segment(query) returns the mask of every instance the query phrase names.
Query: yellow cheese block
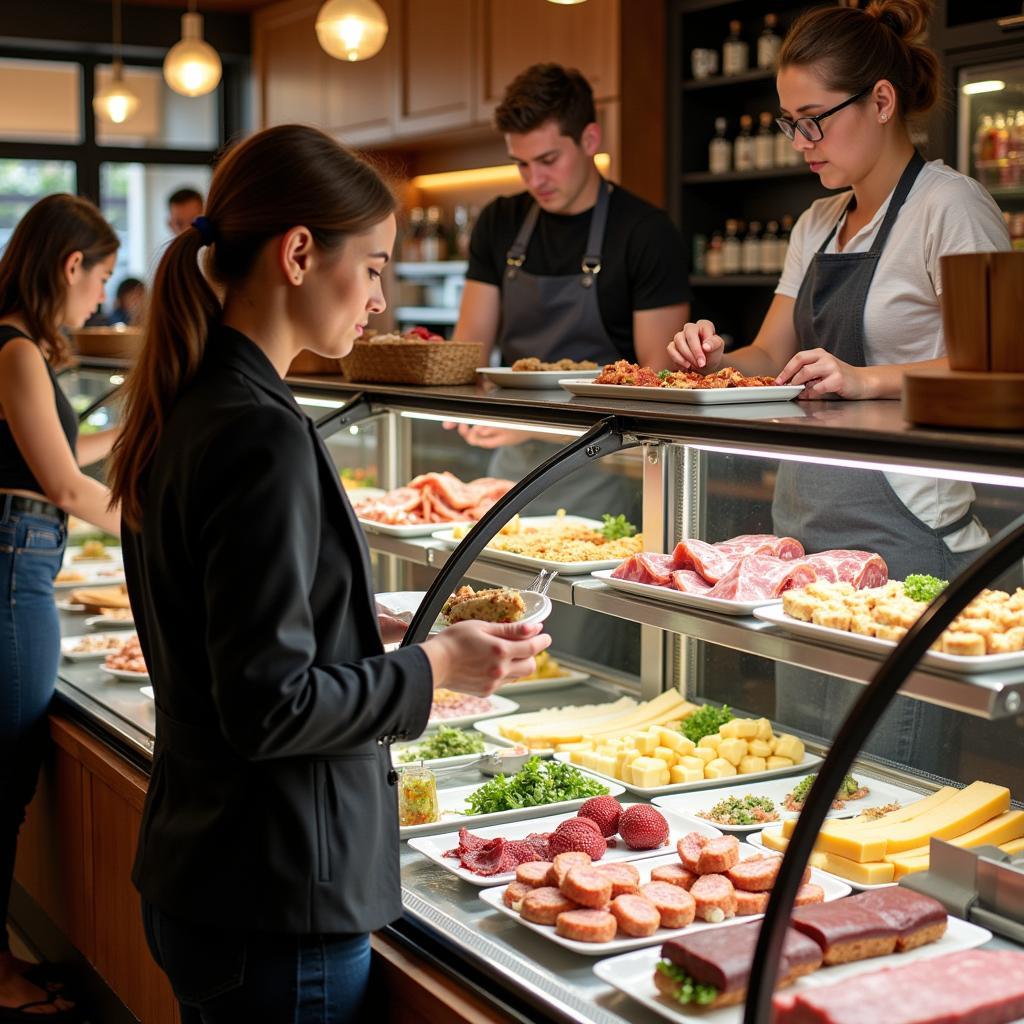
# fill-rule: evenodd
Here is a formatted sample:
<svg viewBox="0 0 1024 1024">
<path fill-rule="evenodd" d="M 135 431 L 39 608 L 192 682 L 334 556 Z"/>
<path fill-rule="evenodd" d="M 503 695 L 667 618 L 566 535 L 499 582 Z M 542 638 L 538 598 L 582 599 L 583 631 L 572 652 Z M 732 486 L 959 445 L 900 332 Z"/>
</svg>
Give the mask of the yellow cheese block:
<svg viewBox="0 0 1024 1024">
<path fill-rule="evenodd" d="M 704 770 L 705 779 L 718 779 L 737 775 L 737 771 L 734 765 L 724 758 L 720 757 L 708 762 Z"/>
<path fill-rule="evenodd" d="M 704 769 L 703 762 L 699 762 L 700 767 L 686 766 L 682 761 L 689 760 L 684 758 L 677 764 L 670 769 L 670 781 L 673 783 L 690 783 L 703 781 L 704 777 Z"/>
<path fill-rule="evenodd" d="M 816 849 L 809 859 L 810 865 L 855 882 L 868 885 L 889 883 L 898 877 L 892 864 L 881 861 L 860 863 L 841 856 Z M 766 848 L 783 853 L 787 850 L 789 840 L 776 829 L 762 832 L 762 840 Z"/>
<path fill-rule="evenodd" d="M 713 748 L 702 746 L 697 746 L 693 751 L 691 756 L 699 759 L 705 764 L 717 758 L 718 756 L 717 751 Z"/>
<path fill-rule="evenodd" d="M 681 733 L 677 730 L 661 726 L 659 729 L 660 745 L 669 748 L 678 755 L 688 755 L 694 748 L 695 744 Z"/>
<path fill-rule="evenodd" d="M 723 739 L 728 738 L 753 739 L 757 738 L 758 720 L 737 718 L 729 721 L 720 726 L 719 734 Z"/>
<path fill-rule="evenodd" d="M 766 758 L 772 756 L 774 748 L 770 742 L 759 739 L 748 740 L 748 750 L 750 755 Z"/>
<path fill-rule="evenodd" d="M 861 834 L 868 829 L 879 828 L 884 829 L 891 825 L 903 823 L 929 812 L 954 796 L 959 791 L 953 787 L 944 787 L 929 796 L 900 808 L 876 819 L 857 817 L 849 819 L 829 819 L 825 823 L 821 831 L 836 834 L 850 833 Z M 786 819 L 783 823 L 783 834 L 788 837 L 792 835 L 797 819 Z"/>
<path fill-rule="evenodd" d="M 766 760 L 764 757 L 748 755 L 741 758 L 738 767 L 739 774 L 745 774 L 766 771 Z"/>
<path fill-rule="evenodd" d="M 717 751 L 722 740 L 722 737 L 717 734 L 709 734 L 701 739 L 697 744 L 698 748 L 702 746 Z"/>
<path fill-rule="evenodd" d="M 771 770 L 790 767 L 795 763 L 788 757 L 771 755 L 766 758 L 767 769 Z"/>
<path fill-rule="evenodd" d="M 739 765 L 742 758 L 747 755 L 747 743 L 745 739 L 735 738 L 723 738 L 717 748 L 719 757 L 723 758 L 735 767 Z"/>
<path fill-rule="evenodd" d="M 677 766 L 701 772 L 699 778 L 703 779 L 704 767 L 707 762 L 701 758 L 693 756 L 683 756 L 679 758 Z"/>
<path fill-rule="evenodd" d="M 1024 837 L 1024 810 L 1010 810 L 985 822 L 981 825 L 961 835 L 948 838 L 947 842 L 958 847 L 969 848 L 988 844 L 997 845 Z M 885 860 L 895 863 L 897 860 L 928 856 L 930 845 L 926 844 L 900 853 L 887 854 Z"/>
<path fill-rule="evenodd" d="M 678 759 L 677 755 L 675 751 L 667 747 L 658 745 L 652 753 L 652 756 L 664 760 L 670 768 L 675 765 Z"/>
<path fill-rule="evenodd" d="M 775 738 L 770 721 L 766 718 L 761 718 L 757 720 L 756 739 L 764 741 L 771 741 Z"/>
<path fill-rule="evenodd" d="M 771 850 L 779 852 L 785 852 L 789 839 L 783 835 L 781 830 L 777 829 L 764 829 L 761 834 L 762 841 L 765 847 Z"/>
<path fill-rule="evenodd" d="M 788 735 L 780 735 L 774 749 L 774 754 L 777 756 L 790 758 L 794 764 L 798 764 L 804 759 L 805 748 L 803 742 L 796 737 Z"/>
<path fill-rule="evenodd" d="M 663 784 L 663 776 L 666 783 L 669 778 L 669 767 L 661 758 L 641 757 L 633 761 L 630 767 L 632 774 L 632 784 L 644 788 L 659 786 Z"/>
<path fill-rule="evenodd" d="M 1006 843 L 999 844 L 1001 849 L 1005 852 L 1011 855 L 1015 855 L 1020 853 L 1024 853 L 1024 838 L 1016 839 Z"/>
</svg>

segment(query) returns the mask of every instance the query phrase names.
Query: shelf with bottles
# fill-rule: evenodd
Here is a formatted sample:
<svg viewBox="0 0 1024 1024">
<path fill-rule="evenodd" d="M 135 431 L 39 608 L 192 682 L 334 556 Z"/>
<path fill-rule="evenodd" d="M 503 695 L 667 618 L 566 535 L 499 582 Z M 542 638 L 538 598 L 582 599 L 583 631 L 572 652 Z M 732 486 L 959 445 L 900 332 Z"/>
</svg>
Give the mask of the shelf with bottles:
<svg viewBox="0 0 1024 1024">
<path fill-rule="evenodd" d="M 728 138 L 729 123 L 727 117 L 721 116 L 715 118 L 715 132 L 708 145 L 708 171 L 684 175 L 684 181 L 695 181 L 695 176 L 704 173 L 718 177 L 725 177 L 749 174 L 775 176 L 780 172 L 805 171 L 806 166 L 800 153 L 776 125 L 774 116 L 769 110 L 758 113 L 758 126 L 755 134 L 753 116 L 743 113 L 739 118 L 739 132 L 733 139 Z"/>
<path fill-rule="evenodd" d="M 464 261 L 468 259 L 472 229 L 479 212 L 478 208 L 459 205 L 454 208 L 451 221 L 447 223 L 441 206 L 432 205 L 425 208 L 418 206 L 411 208 L 408 222 L 399 244 L 400 262 L 404 265 L 417 263 L 437 265 L 452 261 Z M 410 272 L 404 276 L 414 276 Z"/>
<path fill-rule="evenodd" d="M 721 88 L 740 85 L 748 85 L 757 83 L 774 81 L 776 73 L 774 69 L 754 69 L 735 75 L 716 75 L 701 79 L 688 79 L 683 81 L 681 89 L 688 91 Z"/>
<path fill-rule="evenodd" d="M 794 220 L 788 213 L 780 221 L 770 219 L 764 226 L 758 221 L 751 221 L 749 225 L 736 218 L 726 219 L 724 231 L 712 232 L 710 239 L 695 233 L 693 240 L 693 276 L 703 283 L 705 278 L 712 281 L 753 283 L 768 284 L 777 280 L 783 269 Z"/>
<path fill-rule="evenodd" d="M 741 20 L 735 19 L 729 21 L 729 33 L 723 42 L 720 51 L 706 47 L 694 47 L 690 54 L 690 79 L 684 81 L 684 88 L 691 89 L 764 80 L 772 78 L 783 39 L 778 30 L 777 14 L 769 13 L 764 16 L 763 28 L 752 49 L 747 40 L 743 38 L 743 26 Z"/>
<path fill-rule="evenodd" d="M 686 185 L 708 185 L 799 177 L 803 176 L 811 180 L 811 175 L 806 165 L 802 162 L 799 166 L 748 171 L 731 171 L 723 173 L 703 172 L 686 172 L 681 175 L 680 181 Z"/>
</svg>

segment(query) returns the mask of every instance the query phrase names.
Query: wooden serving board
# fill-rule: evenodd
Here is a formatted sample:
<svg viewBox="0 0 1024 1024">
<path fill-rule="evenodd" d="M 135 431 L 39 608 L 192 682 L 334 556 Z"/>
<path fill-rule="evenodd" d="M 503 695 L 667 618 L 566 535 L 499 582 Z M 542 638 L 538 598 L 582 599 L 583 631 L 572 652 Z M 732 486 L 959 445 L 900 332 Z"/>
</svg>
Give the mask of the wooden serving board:
<svg viewBox="0 0 1024 1024">
<path fill-rule="evenodd" d="M 903 414 L 909 423 L 920 425 L 1014 431 L 1024 430 L 1024 373 L 954 371 L 950 370 L 921 371 L 905 374 L 903 389 Z"/>
</svg>

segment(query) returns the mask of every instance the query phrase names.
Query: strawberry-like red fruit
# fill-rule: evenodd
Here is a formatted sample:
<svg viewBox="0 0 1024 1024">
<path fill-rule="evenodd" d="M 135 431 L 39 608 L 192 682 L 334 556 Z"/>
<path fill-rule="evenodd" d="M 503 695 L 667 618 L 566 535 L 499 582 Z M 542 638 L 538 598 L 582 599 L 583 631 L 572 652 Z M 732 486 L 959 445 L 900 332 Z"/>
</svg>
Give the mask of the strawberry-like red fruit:
<svg viewBox="0 0 1024 1024">
<path fill-rule="evenodd" d="M 622 807 L 616 799 L 608 794 L 591 798 L 584 802 L 577 813 L 579 817 L 588 818 L 594 821 L 598 826 L 602 834 L 606 838 L 613 836 L 619 831 L 619 822 L 622 811 Z"/>
<path fill-rule="evenodd" d="M 663 815 L 652 806 L 644 804 L 635 804 L 623 811 L 620 818 L 618 832 L 629 848 L 637 850 L 653 849 L 662 846 L 667 842 L 669 834 L 669 826 Z"/>
<path fill-rule="evenodd" d="M 607 845 L 597 824 L 592 819 L 576 817 L 561 822 L 556 828 L 549 841 L 550 854 L 552 858 L 558 854 L 571 851 L 587 853 L 595 862 L 603 857 Z"/>
</svg>

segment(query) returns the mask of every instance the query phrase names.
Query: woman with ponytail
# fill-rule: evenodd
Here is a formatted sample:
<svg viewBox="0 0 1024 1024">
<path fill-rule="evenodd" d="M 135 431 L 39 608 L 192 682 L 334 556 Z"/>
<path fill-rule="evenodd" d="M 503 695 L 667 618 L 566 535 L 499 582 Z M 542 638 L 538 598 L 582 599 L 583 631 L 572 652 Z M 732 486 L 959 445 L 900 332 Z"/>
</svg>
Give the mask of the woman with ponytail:
<svg viewBox="0 0 1024 1024">
<path fill-rule="evenodd" d="M 214 173 L 204 216 L 169 245 L 156 274 L 141 357 L 128 382 L 124 432 L 115 449 L 111 489 L 123 508 L 125 562 L 131 601 L 156 695 L 156 747 L 134 871 L 149 945 L 179 999 L 183 1024 L 261 1021 L 330 1024 L 362 1020 L 369 964 L 369 933 L 401 915 L 397 800 L 388 747 L 394 739 L 417 736 L 426 726 L 434 687 L 447 686 L 486 695 L 505 677 L 526 675 L 549 640 L 537 626 L 460 623 L 419 645 L 384 654 L 375 605 L 366 544 L 324 445 L 282 379 L 295 355 L 305 349 L 334 358 L 347 354 L 371 315 L 385 309 L 380 278 L 395 239 L 395 199 L 373 169 L 320 131 L 283 125 L 257 134 L 228 152 Z"/>
<path fill-rule="evenodd" d="M 778 383 L 805 385 L 801 398 L 899 398 L 906 370 L 948 366 L 940 308 L 940 258 L 946 254 L 1009 249 L 1009 236 L 996 204 L 979 183 L 938 161 L 924 162 L 911 142 L 908 125 L 931 110 L 941 94 L 938 56 L 922 42 L 934 0 L 871 0 L 864 9 L 821 6 L 798 17 L 781 48 L 777 81 L 781 112 L 778 124 L 825 187 L 844 192 L 815 202 L 795 224 L 780 284 L 759 333 L 751 344 L 729 353 L 728 361 L 750 375 L 776 374 Z M 809 551 L 843 547 L 880 552 L 894 580 L 916 572 L 952 578 L 990 538 L 973 513 L 974 488 L 964 482 L 783 462 L 778 473 L 773 510 L 774 529 L 798 537 Z M 909 755 L 908 743 L 928 718 L 933 736 L 913 749 L 916 766 L 948 771 L 951 751 L 941 748 L 950 735 L 936 724 L 948 714 L 904 700 L 888 715 L 867 749 L 903 760 Z M 783 689 L 777 711 L 789 725 L 820 733 L 839 720 L 857 691 L 847 683 L 818 680 L 808 688 Z M 672 359 L 682 367 L 706 373 L 720 366 L 724 343 L 709 320 L 687 323 L 668 348 Z"/>
<path fill-rule="evenodd" d="M 105 458 L 115 437 L 115 430 L 79 437 L 77 418 L 53 371 L 68 362 L 69 350 L 61 328 L 80 328 L 103 300 L 119 243 L 115 233 L 93 204 L 79 197 L 59 193 L 38 201 L 18 223 L 0 259 L 0 1021 L 67 1020 L 71 1003 L 58 997 L 47 982 L 47 967 L 33 967 L 11 954 L 5 925 L 13 875 L 17 837 L 35 788 L 48 737 L 47 709 L 53 694 L 60 652 L 60 629 L 52 584 L 64 558 L 67 514 L 72 513 L 111 533 L 118 533 L 118 516 L 106 488 L 83 473 L 81 467 Z"/>
</svg>

